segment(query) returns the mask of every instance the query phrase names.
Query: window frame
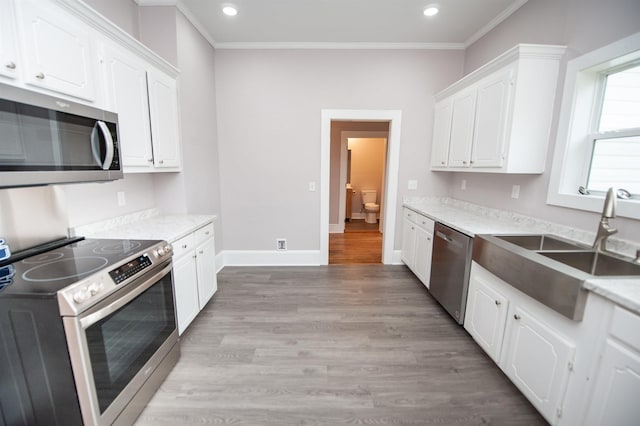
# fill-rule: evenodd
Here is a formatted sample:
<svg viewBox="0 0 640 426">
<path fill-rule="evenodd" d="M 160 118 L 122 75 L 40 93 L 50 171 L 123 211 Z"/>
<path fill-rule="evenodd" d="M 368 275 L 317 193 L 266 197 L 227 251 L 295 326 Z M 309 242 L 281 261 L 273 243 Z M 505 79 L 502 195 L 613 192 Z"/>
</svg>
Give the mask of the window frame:
<svg viewBox="0 0 640 426">
<path fill-rule="evenodd" d="M 598 132 L 594 118 L 600 116 L 606 76 L 615 70 L 640 58 L 640 32 L 571 60 L 567 64 L 561 108 L 547 200 L 547 204 L 595 212 L 601 212 L 604 194 L 600 191 L 583 195 L 578 193 L 578 187 L 586 185 L 590 168 L 593 151 L 593 137 L 603 135 Z M 636 198 L 627 200 L 617 199 L 617 216 L 640 219 L 640 200 Z"/>
</svg>

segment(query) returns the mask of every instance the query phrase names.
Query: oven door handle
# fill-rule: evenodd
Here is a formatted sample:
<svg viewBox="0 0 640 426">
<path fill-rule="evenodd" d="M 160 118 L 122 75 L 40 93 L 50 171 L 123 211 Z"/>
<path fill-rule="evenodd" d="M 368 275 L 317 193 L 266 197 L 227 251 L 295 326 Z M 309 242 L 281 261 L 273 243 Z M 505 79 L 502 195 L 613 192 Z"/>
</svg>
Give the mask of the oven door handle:
<svg viewBox="0 0 640 426">
<path fill-rule="evenodd" d="M 85 330 L 92 325 L 120 309 L 130 302 L 153 285 L 161 278 L 171 272 L 172 268 L 172 264 L 170 261 L 163 269 L 148 279 L 131 290 L 122 297 L 115 300 L 104 307 L 90 313 L 83 317 L 78 318 L 81 326 Z"/>
</svg>

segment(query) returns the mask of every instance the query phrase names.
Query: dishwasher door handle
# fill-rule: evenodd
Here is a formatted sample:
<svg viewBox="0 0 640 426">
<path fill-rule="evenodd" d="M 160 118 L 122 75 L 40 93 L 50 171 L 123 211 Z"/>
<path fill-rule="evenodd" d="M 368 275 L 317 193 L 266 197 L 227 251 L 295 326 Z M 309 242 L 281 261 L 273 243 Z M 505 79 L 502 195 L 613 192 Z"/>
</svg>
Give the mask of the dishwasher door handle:
<svg viewBox="0 0 640 426">
<path fill-rule="evenodd" d="M 436 236 L 444 240 L 449 243 L 453 242 L 453 241 L 450 237 L 443 233 L 439 231 L 437 231 L 436 234 Z"/>
</svg>

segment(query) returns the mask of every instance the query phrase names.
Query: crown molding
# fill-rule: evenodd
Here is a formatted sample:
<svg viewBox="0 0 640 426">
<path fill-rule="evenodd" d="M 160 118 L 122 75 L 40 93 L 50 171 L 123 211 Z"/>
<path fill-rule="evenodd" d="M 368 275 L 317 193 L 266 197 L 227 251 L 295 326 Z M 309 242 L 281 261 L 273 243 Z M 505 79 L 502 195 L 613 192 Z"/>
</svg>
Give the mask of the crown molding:
<svg viewBox="0 0 640 426">
<path fill-rule="evenodd" d="M 215 49 L 261 49 L 265 50 L 272 49 L 280 49 L 284 50 L 289 49 L 307 49 L 344 50 L 464 50 L 464 43 L 386 43 L 352 42 L 346 43 L 336 42 L 331 43 L 319 42 L 220 42 L 215 44 Z"/>
<path fill-rule="evenodd" d="M 184 4 L 181 0 L 178 0 L 176 6 L 177 8 L 185 17 L 196 29 L 207 41 L 212 47 L 216 47 L 216 43 L 213 37 L 206 28 L 206 27 Z M 146 1 L 153 1 L 151 0 L 143 0 Z"/>
<path fill-rule="evenodd" d="M 465 49 L 477 41 L 485 35 L 496 27 L 514 13 L 525 4 L 529 0 L 518 0 L 510 6 L 503 11 L 492 20 L 486 25 L 479 30 L 466 40 L 463 44 Z"/>
<path fill-rule="evenodd" d="M 176 6 L 178 2 L 177 0 L 133 0 L 134 2 L 140 6 Z"/>
</svg>

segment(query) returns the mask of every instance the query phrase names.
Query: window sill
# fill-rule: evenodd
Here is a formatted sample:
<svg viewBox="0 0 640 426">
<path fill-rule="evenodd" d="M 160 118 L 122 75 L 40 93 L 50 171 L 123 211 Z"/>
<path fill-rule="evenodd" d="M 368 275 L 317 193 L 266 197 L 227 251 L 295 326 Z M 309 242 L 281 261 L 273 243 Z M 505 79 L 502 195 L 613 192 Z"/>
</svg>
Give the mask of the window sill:
<svg viewBox="0 0 640 426">
<path fill-rule="evenodd" d="M 594 212 L 601 213 L 603 207 L 604 199 L 604 195 L 586 195 L 562 193 L 549 193 L 547 200 L 547 204 L 569 208 Z M 640 220 L 640 200 L 627 200 L 617 199 L 616 204 L 616 216 Z"/>
</svg>

